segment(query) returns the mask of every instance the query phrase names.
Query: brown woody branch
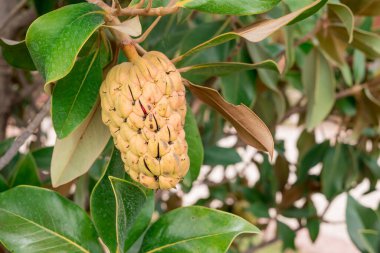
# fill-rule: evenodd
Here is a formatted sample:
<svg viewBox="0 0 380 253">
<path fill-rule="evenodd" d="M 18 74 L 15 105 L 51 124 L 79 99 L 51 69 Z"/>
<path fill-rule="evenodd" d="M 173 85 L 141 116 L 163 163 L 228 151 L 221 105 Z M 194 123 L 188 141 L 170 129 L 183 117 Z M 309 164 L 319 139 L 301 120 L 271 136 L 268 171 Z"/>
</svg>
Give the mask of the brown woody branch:
<svg viewBox="0 0 380 253">
<path fill-rule="evenodd" d="M 39 126 L 40 125 L 42 121 L 49 112 L 50 108 L 50 100 L 48 100 L 41 110 L 30 123 L 20 136 L 16 138 L 11 147 L 7 151 L 0 159 L 0 172 L 6 165 L 10 164 L 9 163 L 17 153 L 19 149 L 25 142 L 33 133 Z"/>
<path fill-rule="evenodd" d="M 163 16 L 175 13 L 179 10 L 179 7 L 175 5 L 170 5 L 166 7 L 163 7 L 151 8 L 151 1 L 148 2 L 147 8 L 140 8 L 142 7 L 140 3 L 144 3 L 144 1 L 142 1 L 134 7 L 138 7 L 136 8 L 132 7 L 120 8 L 112 8 L 114 7 L 108 5 L 104 2 L 101 0 L 86 0 L 90 3 L 98 5 L 101 8 L 109 15 L 117 17 L 118 16 Z"/>
</svg>

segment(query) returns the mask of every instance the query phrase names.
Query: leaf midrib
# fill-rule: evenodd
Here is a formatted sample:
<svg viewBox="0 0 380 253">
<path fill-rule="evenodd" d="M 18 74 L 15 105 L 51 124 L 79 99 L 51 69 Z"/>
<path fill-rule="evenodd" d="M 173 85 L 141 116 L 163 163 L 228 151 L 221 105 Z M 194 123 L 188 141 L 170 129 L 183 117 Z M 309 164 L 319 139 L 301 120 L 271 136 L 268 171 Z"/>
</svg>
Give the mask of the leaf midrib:
<svg viewBox="0 0 380 253">
<path fill-rule="evenodd" d="M 0 211 L 2 211 L 9 214 L 17 217 L 37 227 L 38 227 L 47 232 L 62 239 L 63 240 L 68 242 L 68 243 L 73 245 L 83 252 L 87 253 L 91 253 L 73 241 L 67 238 L 60 234 L 45 227 L 29 219 L 23 217 L 19 215 L 2 208 L 0 208 Z"/>
<path fill-rule="evenodd" d="M 190 238 L 181 240 L 173 243 L 170 243 L 160 247 L 154 249 L 146 252 L 147 253 L 153 253 L 163 249 L 167 248 L 180 244 L 188 242 L 199 239 L 202 239 L 210 237 L 218 236 L 227 234 L 231 234 L 238 235 L 244 233 L 257 233 L 253 231 L 230 231 L 232 232 L 227 232 L 219 233 L 208 235 L 203 236 L 195 237 Z"/>
<path fill-rule="evenodd" d="M 67 114 L 66 118 L 63 123 L 60 131 L 59 131 L 62 136 L 64 129 L 67 124 L 69 116 L 72 114 L 72 109 L 73 111 L 74 106 L 77 102 L 78 97 L 83 87 L 83 85 L 88 76 L 90 71 L 92 68 L 97 56 L 98 56 L 98 50 L 94 55 L 82 81 L 73 101 Z M 85 119 L 82 120 L 82 121 L 83 122 Z M 81 122 L 78 124 L 79 125 Z"/>
</svg>

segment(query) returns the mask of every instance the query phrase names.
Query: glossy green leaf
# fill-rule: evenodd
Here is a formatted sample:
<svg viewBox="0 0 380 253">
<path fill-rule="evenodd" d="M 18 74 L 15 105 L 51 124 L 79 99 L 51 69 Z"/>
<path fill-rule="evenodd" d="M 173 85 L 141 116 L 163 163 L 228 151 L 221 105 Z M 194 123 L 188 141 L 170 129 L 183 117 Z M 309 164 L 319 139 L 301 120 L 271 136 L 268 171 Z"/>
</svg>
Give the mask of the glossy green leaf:
<svg viewBox="0 0 380 253">
<path fill-rule="evenodd" d="M 363 252 L 367 250 L 368 246 L 365 241 L 362 240 L 361 232 L 364 230 L 369 230 L 380 231 L 380 219 L 377 213 L 373 210 L 369 208 L 363 206 L 359 203 L 352 197 L 348 194 L 346 213 L 347 229 L 351 239 L 359 250 Z M 380 237 L 376 237 L 377 241 L 377 245 L 380 245 Z"/>
<path fill-rule="evenodd" d="M 213 166 L 220 165 L 226 166 L 238 163 L 242 161 L 242 159 L 235 149 L 233 148 L 226 148 L 215 146 L 211 147 L 206 147 L 205 152 L 204 164 Z"/>
<path fill-rule="evenodd" d="M 216 76 L 220 76 L 232 74 L 237 72 L 250 70 L 255 69 L 269 69 L 274 71 L 279 72 L 277 63 L 271 60 L 267 60 L 253 64 L 238 62 L 226 62 L 208 63 L 196 65 L 185 67 L 180 69 L 181 72 L 189 73 L 197 75 Z"/>
<path fill-rule="evenodd" d="M 29 70 L 36 70 L 36 68 L 31 57 L 27 47 L 26 46 L 25 41 L 15 41 L 4 39 L 0 39 L 0 45 L 3 58 L 7 61 L 7 63 L 14 67 Z"/>
<path fill-rule="evenodd" d="M 325 141 L 314 146 L 306 152 L 305 153 L 300 161 L 300 165 L 297 171 L 298 177 L 299 182 L 303 182 L 307 177 L 308 173 L 311 168 L 315 166 L 319 163 L 322 162 L 330 146 L 329 141 Z"/>
<path fill-rule="evenodd" d="M 184 179 L 184 185 L 190 186 L 193 181 L 197 179 L 202 165 L 204 157 L 204 150 L 201 137 L 199 131 L 196 119 L 190 107 L 188 106 L 185 121 L 185 125 L 184 129 L 186 134 L 186 141 L 188 145 L 188 154 L 190 161 L 190 168 L 187 174 Z"/>
<path fill-rule="evenodd" d="M 285 99 L 278 87 L 279 77 L 280 77 L 279 73 L 272 70 L 258 69 L 258 75 L 261 81 L 270 89 L 274 92 L 276 103 L 274 104 L 277 114 L 277 118 L 282 118 L 285 112 L 286 108 Z M 260 46 L 253 43 L 247 43 L 248 51 L 251 57 L 254 62 L 260 62 L 266 60 L 270 57 L 263 47 Z"/>
<path fill-rule="evenodd" d="M 296 233 L 287 225 L 286 224 L 279 221 L 277 223 L 277 230 L 278 234 L 281 239 L 283 243 L 282 250 L 283 248 L 283 251 L 287 249 L 296 249 L 295 247 L 295 243 Z"/>
<path fill-rule="evenodd" d="M 124 168 L 124 164 L 121 158 L 120 152 L 115 148 L 114 149 L 112 155 L 107 167 L 102 176 L 95 186 L 91 194 L 90 201 L 90 207 L 91 215 L 93 219 L 95 226 L 102 240 L 111 252 L 116 252 L 117 246 L 116 221 L 116 202 L 113 190 L 109 176 L 117 177 L 122 179 L 126 177 L 126 174 Z"/>
<path fill-rule="evenodd" d="M 9 186 L 5 178 L 0 174 L 0 193 L 9 189 Z"/>
<path fill-rule="evenodd" d="M 198 52 L 205 49 L 216 46 L 231 40 L 241 37 L 251 42 L 259 42 L 265 39 L 284 26 L 291 24 L 296 21 L 304 19 L 313 14 L 321 8 L 328 0 L 317 0 L 311 4 L 304 7 L 296 11 L 281 17 L 277 19 L 273 19 L 261 21 L 258 22 L 234 32 L 224 33 L 202 43 L 189 50 L 180 56 L 175 59 L 175 61 L 179 61 L 190 55 Z M 231 1 L 228 2 L 232 3 Z"/>
<path fill-rule="evenodd" d="M 281 0 L 236 0 L 232 1 L 226 0 L 180 0 L 177 4 L 177 6 L 200 11 L 211 13 L 229 15 L 249 15 L 262 13 L 268 11 L 276 6 Z"/>
<path fill-rule="evenodd" d="M 154 0 L 152 3 L 152 7 L 156 8 L 157 7 L 162 7 L 167 6 L 167 4 L 171 1 L 169 0 Z M 130 1 L 129 7 L 130 5 L 131 7 L 139 3 L 142 0 L 134 0 Z M 143 6 L 146 7 L 148 3 L 148 1 L 145 1 Z"/>
<path fill-rule="evenodd" d="M 226 252 L 233 240 L 239 235 L 245 233 L 258 233 L 259 231 L 255 226 L 241 218 L 232 214 L 197 206 L 178 208 L 164 215 L 149 228 L 144 238 L 142 246 L 141 252 L 152 252 L 168 253 L 170 252 L 193 253 L 196 248 L 196 252 Z"/>
<path fill-rule="evenodd" d="M 352 149 L 349 145 L 342 144 L 338 144 L 334 147 L 330 148 L 323 160 L 323 167 L 321 175 L 322 191 L 328 200 L 332 200 L 335 196 L 347 189 L 350 185 L 351 181 L 350 182 L 351 178 L 355 178 L 357 175 L 358 166 L 357 162 L 357 158 Z"/>
<path fill-rule="evenodd" d="M 104 23 L 103 14 L 100 8 L 95 5 L 87 3 L 79 3 L 81 4 L 69 5 L 48 13 L 40 17 L 33 22 L 29 28 L 26 37 L 26 43 L 36 67 L 43 76 L 47 84 L 60 79 L 67 75 L 73 67 L 77 55 L 82 47 L 92 34 Z"/>
<path fill-rule="evenodd" d="M 58 1 L 54 0 L 33 0 L 36 11 L 39 16 L 54 10 L 57 7 Z"/>
<path fill-rule="evenodd" d="M 150 223 L 152 214 L 153 214 L 155 201 L 154 200 L 154 194 L 153 190 L 144 190 L 134 183 L 121 179 L 113 177 L 109 177 L 114 193 L 116 201 L 116 215 L 117 247 L 120 252 L 126 252 L 139 238 L 146 229 Z"/>
<path fill-rule="evenodd" d="M 303 68 L 302 79 L 308 101 L 307 105 L 306 122 L 306 126 L 308 130 L 311 130 L 324 120 L 331 110 L 335 102 L 335 93 L 336 83 L 333 70 L 322 53 L 315 49 L 306 56 Z"/>
<path fill-rule="evenodd" d="M 346 5 L 339 3 L 329 3 L 328 6 L 329 10 L 330 10 L 339 18 L 346 29 L 349 36 L 349 38 L 348 42 L 351 43 L 353 39 L 354 25 L 354 16 L 350 8 L 349 9 Z"/>
<path fill-rule="evenodd" d="M 64 198 L 57 193 L 52 191 L 40 188 L 28 186 L 20 186 L 0 194 L 0 240 L 9 251 L 20 253 L 43 252 L 81 252 L 92 253 L 103 252 L 98 240 L 98 236 L 92 222 L 84 211 L 70 201 Z"/>
<path fill-rule="evenodd" d="M 29 185 L 39 186 L 41 185 L 39 176 L 39 172 L 35 161 L 32 155 L 29 153 L 22 159 L 17 163 L 15 170 L 14 170 L 10 180 L 10 186 L 13 187 L 20 185 L 24 185 L 22 184 Z"/>
<path fill-rule="evenodd" d="M 101 110 L 99 105 L 95 105 L 91 112 L 78 128 L 65 138 L 63 139 L 57 139 L 54 148 L 51 166 L 51 177 L 53 186 L 57 187 L 71 181 L 87 172 L 108 143 L 110 137 L 110 133 L 108 127 L 104 125 L 101 119 Z"/>
<path fill-rule="evenodd" d="M 100 62 L 99 51 L 98 51 L 88 56 L 77 61 L 72 70 L 67 76 L 57 82 L 54 88 L 52 99 L 52 117 L 54 128 L 58 138 L 61 139 L 66 137 L 82 123 L 91 111 L 98 98 L 99 90 L 102 80 L 102 70 Z"/>
<path fill-rule="evenodd" d="M 367 230 L 362 230 L 358 233 L 360 233 L 360 237 L 364 244 L 367 252 L 371 253 L 375 253 L 379 252 L 380 248 L 380 242 L 379 238 L 380 234 L 380 231 L 378 231 L 370 229 L 365 229 Z"/>
<path fill-rule="evenodd" d="M 257 92 L 256 91 L 256 72 L 252 71 L 249 71 L 241 73 L 237 73 L 230 75 L 220 77 L 220 84 L 222 91 L 223 97 L 229 102 L 233 104 L 243 104 L 247 106 L 247 107 L 251 107 L 256 101 Z"/>
<path fill-rule="evenodd" d="M 38 168 L 42 170 L 49 170 L 50 168 L 53 151 L 53 147 L 45 147 L 35 150 L 34 149 L 31 153 L 34 158 L 35 161 Z"/>
</svg>

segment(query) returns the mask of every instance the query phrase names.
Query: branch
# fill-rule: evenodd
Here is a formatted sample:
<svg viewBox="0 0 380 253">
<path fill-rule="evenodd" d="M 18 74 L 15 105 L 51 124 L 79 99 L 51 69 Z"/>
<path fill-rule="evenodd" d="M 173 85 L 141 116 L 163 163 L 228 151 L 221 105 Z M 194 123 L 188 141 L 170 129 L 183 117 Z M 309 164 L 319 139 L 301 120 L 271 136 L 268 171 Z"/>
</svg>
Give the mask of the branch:
<svg viewBox="0 0 380 253">
<path fill-rule="evenodd" d="M 24 131 L 13 143 L 9 150 L 0 158 L 0 172 L 6 165 L 10 164 L 9 163 L 17 153 L 19 149 L 32 134 L 42 121 L 49 112 L 50 110 L 50 100 L 48 100 L 42 108 L 40 112 L 37 114 Z"/>
<path fill-rule="evenodd" d="M 379 85 L 380 81 L 380 77 L 378 77 L 366 83 L 360 84 L 361 85 L 356 85 L 350 88 L 341 91 L 336 94 L 335 97 L 336 100 L 347 97 L 355 95 L 359 93 L 365 89 L 369 88 L 373 86 Z M 279 121 L 280 123 L 284 121 L 292 115 L 297 113 L 301 113 L 307 110 L 307 106 L 295 106 L 297 107 L 290 108 L 290 110 L 286 112 L 282 119 Z"/>
<path fill-rule="evenodd" d="M 21 8 L 23 8 L 28 1 L 29 0 L 23 0 L 19 2 L 10 12 L 2 21 L 2 23 L 0 25 L 0 32 L 8 22 L 14 15 L 18 13 Z"/>
<path fill-rule="evenodd" d="M 101 0 L 87 0 L 87 2 L 98 5 L 101 8 L 105 11 L 106 11 L 108 15 L 116 17 L 117 16 L 163 16 L 175 13 L 179 10 L 179 7 L 175 5 L 171 6 L 152 8 L 137 8 L 133 7 L 133 8 L 129 7 L 120 9 L 111 7 Z M 147 7 L 151 6 L 150 5 L 149 2 Z M 137 7 L 140 7 L 140 4 L 138 4 Z"/>
</svg>

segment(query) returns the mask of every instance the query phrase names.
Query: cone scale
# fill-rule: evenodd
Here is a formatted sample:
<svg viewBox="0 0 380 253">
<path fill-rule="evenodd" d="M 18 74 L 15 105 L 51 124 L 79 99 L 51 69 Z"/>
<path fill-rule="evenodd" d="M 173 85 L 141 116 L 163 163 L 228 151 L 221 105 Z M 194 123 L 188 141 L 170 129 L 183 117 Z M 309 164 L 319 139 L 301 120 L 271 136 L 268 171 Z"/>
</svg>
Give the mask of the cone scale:
<svg viewBox="0 0 380 253">
<path fill-rule="evenodd" d="M 174 188 L 189 170 L 189 158 L 187 154 L 187 146 L 184 129 L 186 110 L 185 88 L 182 82 L 181 75 L 172 63 L 164 54 L 154 51 L 148 52 L 140 58 L 134 48 L 127 48 L 127 57 L 131 60 L 115 66 L 110 70 L 102 84 L 100 92 L 103 122 L 108 126 L 113 137 L 116 148 L 120 150 L 126 172 L 130 175 L 132 179 L 151 189 L 167 189 Z"/>
</svg>

